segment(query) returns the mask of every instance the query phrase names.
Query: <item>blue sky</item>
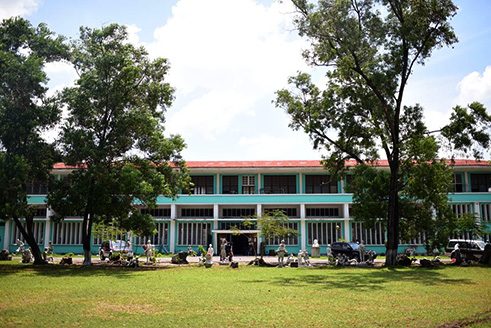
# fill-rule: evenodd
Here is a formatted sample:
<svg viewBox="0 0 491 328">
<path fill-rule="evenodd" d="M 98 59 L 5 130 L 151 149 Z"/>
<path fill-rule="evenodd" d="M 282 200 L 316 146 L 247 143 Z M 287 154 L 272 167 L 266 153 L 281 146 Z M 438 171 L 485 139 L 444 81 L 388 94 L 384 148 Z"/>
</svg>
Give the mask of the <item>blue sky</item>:
<svg viewBox="0 0 491 328">
<path fill-rule="evenodd" d="M 127 25 L 133 42 L 145 45 L 152 56 L 164 56 L 172 63 L 168 81 L 176 88 L 176 100 L 167 115 L 167 132 L 182 134 L 189 146 L 184 153 L 186 160 L 251 160 L 274 159 L 320 159 L 321 152 L 313 151 L 306 134 L 288 129 L 289 117 L 271 104 L 275 91 L 286 86 L 287 78 L 299 70 L 312 71 L 302 60 L 300 54 L 308 45 L 296 35 L 291 25 L 291 8 L 288 1 L 218 0 L 156 0 L 134 1 L 129 0 L 81 1 L 41 0 L 0 0 L 0 19 L 18 14 L 31 20 L 33 24 L 44 22 L 53 30 L 68 37 L 77 38 L 79 26 L 97 27 L 114 22 Z M 486 0 L 456 1 L 460 9 L 452 23 L 460 41 L 451 49 L 438 49 L 424 66 L 417 67 L 410 81 L 406 99 L 407 104 L 420 103 L 425 109 L 427 124 L 431 129 L 438 128 L 448 119 L 450 109 L 457 104 L 464 105 L 474 100 L 481 101 L 491 108 L 491 1 Z M 50 87 L 54 90 L 59 90 L 73 81 L 75 75 L 68 65 L 59 64 L 46 67 L 51 78 Z"/>
</svg>

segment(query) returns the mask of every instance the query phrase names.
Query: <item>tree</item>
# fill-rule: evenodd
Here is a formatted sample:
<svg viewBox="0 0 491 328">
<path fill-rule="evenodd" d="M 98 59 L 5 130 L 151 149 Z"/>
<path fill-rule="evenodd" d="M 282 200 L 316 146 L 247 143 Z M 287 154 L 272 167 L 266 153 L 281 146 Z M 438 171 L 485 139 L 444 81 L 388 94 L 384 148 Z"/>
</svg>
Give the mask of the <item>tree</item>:
<svg viewBox="0 0 491 328">
<path fill-rule="evenodd" d="M 423 121 L 423 108 L 417 104 L 412 106 L 404 105 L 404 93 L 415 64 L 423 64 L 435 49 L 455 43 L 457 39 L 448 21 L 455 15 L 457 8 L 450 0 L 413 1 L 395 0 L 320 0 L 313 4 L 305 0 L 292 0 L 298 12 L 295 22 L 300 35 L 308 39 L 312 45 L 303 54 L 309 65 L 326 67 L 327 85 L 322 92 L 312 81 L 308 74 L 300 73 L 288 80 L 294 89 L 277 91 L 276 105 L 286 110 L 291 117 L 291 128 L 302 129 L 311 137 L 315 148 L 324 147 L 328 154 L 323 160 L 327 169 L 341 174 L 346 170 L 345 162 L 351 159 L 362 165 L 370 165 L 383 154 L 388 163 L 389 171 L 383 208 L 386 212 L 387 240 L 386 265 L 395 265 L 400 233 L 402 213 L 408 202 L 401 202 L 406 183 L 411 180 L 411 175 L 431 164 L 437 165 L 436 170 L 441 171 L 444 164 L 436 160 L 439 146 L 431 132 L 442 132 L 443 136 L 449 137 L 449 130 L 456 133 L 449 141 L 454 143 L 455 149 L 473 149 L 476 154 L 489 146 L 489 134 L 485 130 L 490 126 L 491 118 L 482 107 L 470 106 L 470 111 L 455 108 L 449 126 L 437 131 L 428 131 Z M 469 139 L 462 138 L 466 131 L 473 131 Z M 474 148 L 475 140 L 480 147 Z"/>
<path fill-rule="evenodd" d="M 190 178 L 180 153 L 185 146 L 183 139 L 179 136 L 165 137 L 164 132 L 164 113 L 173 100 L 173 88 L 164 80 L 169 68 L 166 60 L 162 58 L 150 60 L 144 48 L 131 45 L 128 41 L 125 27 L 113 24 L 99 29 L 81 28 L 80 39 L 72 44 L 71 61 L 79 75 L 74 87 L 66 88 L 61 95 L 61 102 L 68 109 L 68 117 L 59 141 L 59 146 L 66 163 L 76 168 L 67 178 L 55 181 L 53 190 L 49 196 L 49 203 L 60 217 L 76 213 L 83 217 L 82 239 L 85 265 L 91 265 L 90 241 L 93 222 L 117 222 L 123 228 L 142 235 L 149 234 L 155 228 L 153 218 L 148 214 L 141 214 L 138 206 L 154 207 L 159 195 L 175 197 L 180 190 L 187 190 Z"/>
<path fill-rule="evenodd" d="M 291 229 L 288 224 L 289 220 L 288 216 L 281 210 L 275 210 L 264 213 L 261 217 L 260 216 L 257 220 L 261 235 L 263 238 L 263 242 L 273 239 L 278 238 L 286 238 L 290 236 L 296 236 L 298 232 L 294 229 Z M 261 248 L 261 259 L 265 254 Z"/>
<path fill-rule="evenodd" d="M 34 259 L 34 264 L 44 264 L 33 229 L 35 210 L 28 202 L 27 186 L 34 181 L 47 183 L 49 172 L 55 159 L 54 148 L 41 138 L 41 133 L 58 122 L 60 111 L 53 99 L 46 96 L 48 79 L 43 69 L 46 63 L 60 60 L 66 57 L 67 49 L 62 37 L 54 35 L 43 23 L 34 28 L 27 20 L 20 18 L 9 18 L 1 22 L 0 29 L 0 217 L 3 221 L 12 219 L 31 249 Z M 22 217 L 25 221 L 25 227 L 21 222 Z"/>
</svg>

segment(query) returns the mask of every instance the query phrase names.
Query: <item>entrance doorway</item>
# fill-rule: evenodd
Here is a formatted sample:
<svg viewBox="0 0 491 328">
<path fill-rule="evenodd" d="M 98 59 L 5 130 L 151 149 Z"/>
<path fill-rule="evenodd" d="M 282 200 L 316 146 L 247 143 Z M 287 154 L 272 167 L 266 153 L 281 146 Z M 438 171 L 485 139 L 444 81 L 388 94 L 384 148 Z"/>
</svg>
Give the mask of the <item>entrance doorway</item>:
<svg viewBox="0 0 491 328">
<path fill-rule="evenodd" d="M 247 255 L 254 256 L 254 250 L 250 250 L 249 239 L 250 237 L 253 242 L 253 248 L 256 248 L 257 238 L 256 234 L 251 233 L 243 234 L 245 233 L 237 234 L 227 233 L 218 234 L 218 249 L 219 247 L 221 238 L 225 238 L 228 242 L 232 243 L 232 248 L 234 256 L 249 256 Z"/>
</svg>

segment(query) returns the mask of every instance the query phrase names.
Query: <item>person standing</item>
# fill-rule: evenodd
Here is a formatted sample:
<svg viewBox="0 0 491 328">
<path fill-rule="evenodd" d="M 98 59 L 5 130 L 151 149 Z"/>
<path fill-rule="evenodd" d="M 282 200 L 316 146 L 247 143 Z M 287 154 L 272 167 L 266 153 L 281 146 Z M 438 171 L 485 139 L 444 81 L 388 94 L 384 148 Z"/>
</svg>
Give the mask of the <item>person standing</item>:
<svg viewBox="0 0 491 328">
<path fill-rule="evenodd" d="M 277 252 L 279 267 L 283 267 L 284 265 L 284 259 L 285 255 L 287 252 L 285 242 L 284 240 L 281 240 Z"/>
</svg>

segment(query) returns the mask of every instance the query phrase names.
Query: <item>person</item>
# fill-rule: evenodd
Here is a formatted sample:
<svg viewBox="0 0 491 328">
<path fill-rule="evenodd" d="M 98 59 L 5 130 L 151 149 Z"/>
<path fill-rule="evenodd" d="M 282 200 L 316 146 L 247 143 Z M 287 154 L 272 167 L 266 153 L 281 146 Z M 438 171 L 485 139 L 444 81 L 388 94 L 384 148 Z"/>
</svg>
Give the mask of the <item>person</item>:
<svg viewBox="0 0 491 328">
<path fill-rule="evenodd" d="M 361 242 L 359 244 L 359 255 L 360 263 L 364 262 L 365 254 L 365 247 L 362 239 Z"/>
<path fill-rule="evenodd" d="M 52 241 L 50 241 L 48 242 L 47 251 L 47 255 L 52 255 L 54 252 L 54 248 L 52 244 Z"/>
<path fill-rule="evenodd" d="M 287 252 L 284 239 L 280 241 L 279 247 L 277 251 L 278 260 L 279 264 L 279 267 L 283 267 L 284 265 L 284 259 L 285 255 Z"/>
<path fill-rule="evenodd" d="M 17 239 L 16 243 L 18 247 L 16 251 L 16 253 L 23 253 L 24 251 L 24 246 L 25 244 L 19 239 Z"/>
<path fill-rule="evenodd" d="M 145 245 L 144 243 L 143 249 L 144 247 L 144 252 L 146 256 L 146 262 L 149 264 L 153 256 L 153 247 L 150 240 L 149 239 Z"/>
<path fill-rule="evenodd" d="M 248 240 L 248 247 L 249 245 L 248 251 L 248 255 L 251 256 L 255 256 L 256 254 L 255 255 L 254 243 L 253 239 L 249 237 Z"/>
<path fill-rule="evenodd" d="M 133 257 L 133 253 L 131 240 L 128 239 L 127 242 L 127 246 L 126 244 L 127 250 L 127 258 L 130 259 Z"/>
<path fill-rule="evenodd" d="M 228 244 L 229 245 L 228 258 L 229 262 L 231 263 L 233 260 L 233 245 L 230 241 Z"/>
<path fill-rule="evenodd" d="M 221 238 L 220 253 L 220 260 L 221 262 L 225 261 L 225 260 L 227 256 L 226 247 L 227 242 L 225 238 Z"/>
<path fill-rule="evenodd" d="M 212 256 L 214 255 L 214 251 L 212 243 L 211 245 L 210 243 L 207 251 L 207 254 L 210 254 Z"/>
</svg>

